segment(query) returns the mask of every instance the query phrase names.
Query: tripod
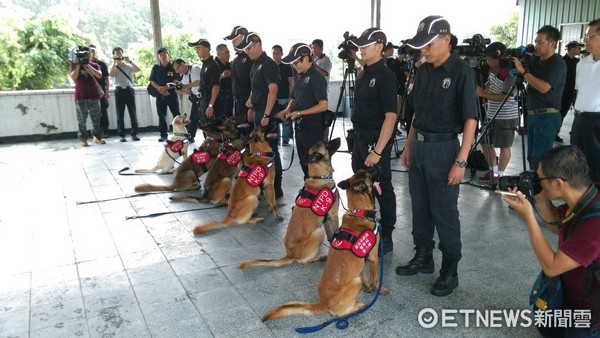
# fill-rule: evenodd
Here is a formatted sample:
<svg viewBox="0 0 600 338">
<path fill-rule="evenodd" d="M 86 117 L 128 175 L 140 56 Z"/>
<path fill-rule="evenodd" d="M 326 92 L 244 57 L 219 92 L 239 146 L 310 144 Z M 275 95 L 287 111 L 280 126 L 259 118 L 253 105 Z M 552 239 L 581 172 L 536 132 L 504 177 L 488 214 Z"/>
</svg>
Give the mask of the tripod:
<svg viewBox="0 0 600 338">
<path fill-rule="evenodd" d="M 344 75 L 342 83 L 340 87 L 340 91 L 335 111 L 336 112 L 335 117 L 332 123 L 330 132 L 329 139 L 332 139 L 336 121 L 337 121 L 337 115 L 340 111 L 340 107 L 345 97 L 346 91 L 349 95 L 349 105 L 350 111 L 352 111 L 354 100 L 354 96 L 355 82 L 356 72 L 355 68 L 354 59 L 345 60 L 348 64 L 344 71 Z M 351 153 L 351 148 L 346 151 Z M 342 126 L 345 132 L 345 125 Z M 345 138 L 346 138 L 345 133 L 343 133 Z"/>
<path fill-rule="evenodd" d="M 497 116 L 504 106 L 507 101 L 512 95 L 515 90 L 517 90 L 515 97 L 517 103 L 517 107 L 519 119 L 519 125 L 516 129 L 521 136 L 523 156 L 523 171 L 526 171 L 526 153 L 524 136 L 526 135 L 526 131 L 523 125 L 523 118 L 522 118 L 524 103 L 524 88 L 523 79 L 521 76 L 517 76 L 515 82 L 503 99 L 500 105 L 491 118 L 486 121 L 482 126 L 480 132 L 472 146 L 469 152 L 469 158 L 476 149 L 484 136 L 488 145 L 492 145 L 489 141 L 489 134 L 488 132 Z M 478 185 L 471 182 L 475 176 L 477 168 L 471 168 L 471 176 L 469 181 L 465 183 L 477 186 L 482 188 L 495 189 L 496 183 L 491 182 L 490 186 Z M 487 159 L 491 158 L 488 149 Z M 490 177 L 493 177 L 493 172 L 490 172 Z"/>
</svg>

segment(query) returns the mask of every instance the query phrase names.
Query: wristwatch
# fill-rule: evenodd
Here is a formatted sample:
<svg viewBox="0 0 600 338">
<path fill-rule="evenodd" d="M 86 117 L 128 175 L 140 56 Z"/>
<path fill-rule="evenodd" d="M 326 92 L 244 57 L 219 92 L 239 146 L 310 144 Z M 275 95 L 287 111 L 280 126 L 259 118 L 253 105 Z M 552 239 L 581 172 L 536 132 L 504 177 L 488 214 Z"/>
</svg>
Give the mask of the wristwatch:
<svg viewBox="0 0 600 338">
<path fill-rule="evenodd" d="M 211 108 L 213 107 L 213 104 L 209 104 L 208 107 Z"/>
<path fill-rule="evenodd" d="M 462 160 L 456 159 L 455 162 L 460 168 L 466 168 L 467 165 L 467 161 L 466 160 Z"/>
</svg>

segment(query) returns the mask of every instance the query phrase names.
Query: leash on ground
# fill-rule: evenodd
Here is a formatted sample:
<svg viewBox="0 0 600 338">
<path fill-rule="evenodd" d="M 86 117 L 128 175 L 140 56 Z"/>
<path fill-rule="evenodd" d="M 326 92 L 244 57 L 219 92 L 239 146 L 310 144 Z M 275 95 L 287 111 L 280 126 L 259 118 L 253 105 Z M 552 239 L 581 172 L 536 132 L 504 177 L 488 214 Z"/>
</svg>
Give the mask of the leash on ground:
<svg viewBox="0 0 600 338">
<path fill-rule="evenodd" d="M 215 205 L 217 206 L 199 208 L 189 209 L 184 210 L 172 211 L 162 212 L 149 214 L 145 215 L 127 216 L 124 218 L 127 220 L 146 218 L 151 218 L 164 215 L 171 214 L 187 212 L 207 210 L 219 208 L 228 205 Z"/>
<path fill-rule="evenodd" d="M 99 200 L 81 201 L 76 201 L 76 204 L 79 205 L 103 202 L 129 198 L 138 197 L 149 195 L 154 195 L 164 193 L 172 193 L 175 191 L 163 191 L 161 192 L 148 192 L 129 195 L 118 197 Z"/>
<path fill-rule="evenodd" d="M 371 302 L 366 306 L 362 309 L 355 312 L 347 315 L 343 317 L 337 317 L 318 325 L 310 327 L 304 327 L 296 328 L 295 331 L 301 334 L 305 334 L 317 332 L 323 329 L 333 323 L 335 323 L 336 328 L 340 330 L 346 330 L 349 326 L 349 319 L 357 316 L 367 311 L 376 301 L 381 291 L 382 286 L 383 282 L 383 266 L 384 248 L 383 241 L 380 237 L 379 256 L 380 254 L 379 275 L 379 284 L 375 295 Z M 378 224 L 377 226 L 380 231 L 380 225 Z"/>
<path fill-rule="evenodd" d="M 133 176 L 136 175 L 164 175 L 173 174 L 170 172 L 152 173 L 126 173 L 126 171 L 130 170 L 130 167 L 125 167 L 118 171 L 119 176 L 120 175 L 126 176 L 129 175 Z"/>
</svg>

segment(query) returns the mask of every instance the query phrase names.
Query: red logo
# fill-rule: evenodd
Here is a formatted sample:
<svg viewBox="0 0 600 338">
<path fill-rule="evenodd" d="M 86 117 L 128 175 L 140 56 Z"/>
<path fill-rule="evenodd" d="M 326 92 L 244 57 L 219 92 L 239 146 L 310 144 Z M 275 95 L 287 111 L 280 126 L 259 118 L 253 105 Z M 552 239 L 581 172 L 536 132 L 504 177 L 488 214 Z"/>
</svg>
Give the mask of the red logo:
<svg viewBox="0 0 600 338">
<path fill-rule="evenodd" d="M 195 150 L 193 154 L 191 155 L 192 159 L 192 160 L 195 164 L 200 165 L 208 163 L 210 160 L 210 153 L 206 151 L 201 151 Z"/>
<path fill-rule="evenodd" d="M 180 151 L 181 151 L 184 146 L 184 145 L 183 141 L 179 140 L 175 141 L 172 141 L 167 143 L 166 147 L 170 149 L 172 152 L 177 153 Z"/>
</svg>

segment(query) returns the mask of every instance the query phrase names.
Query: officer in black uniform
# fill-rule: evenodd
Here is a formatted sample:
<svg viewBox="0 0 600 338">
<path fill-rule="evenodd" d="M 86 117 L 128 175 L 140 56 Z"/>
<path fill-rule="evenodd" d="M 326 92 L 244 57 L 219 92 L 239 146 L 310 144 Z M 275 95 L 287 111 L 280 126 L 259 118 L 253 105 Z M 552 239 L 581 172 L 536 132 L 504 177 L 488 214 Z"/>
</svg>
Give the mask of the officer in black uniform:
<svg viewBox="0 0 600 338">
<path fill-rule="evenodd" d="M 220 88 L 220 76 L 221 72 L 220 68 L 210 53 L 211 46 L 208 40 L 204 39 L 200 39 L 195 42 L 187 43 L 191 47 L 195 47 L 198 57 L 202 60 L 202 64 L 200 76 L 200 86 L 199 91 L 200 97 L 198 105 L 201 125 L 205 123 L 210 119 L 217 118 L 222 118 L 222 112 L 219 110 L 220 106 L 216 103 L 218 99 Z"/>
<path fill-rule="evenodd" d="M 324 130 L 323 112 L 327 110 L 328 105 L 327 94 L 327 81 L 323 75 L 318 71 L 313 62 L 311 48 L 307 44 L 301 43 L 297 43 L 290 50 L 289 54 L 282 59 L 282 63 L 291 64 L 298 74 L 294 79 L 294 85 L 290 97 L 290 101 L 287 106 L 282 112 L 278 113 L 278 117 L 283 115 L 294 122 L 296 146 L 298 153 L 298 158 L 302 160 L 308 154 L 308 150 L 318 142 L 323 140 Z M 304 173 L 304 179 L 308 178 L 308 168 L 307 164 L 301 162 L 301 166 Z"/>
<path fill-rule="evenodd" d="M 365 64 L 363 70 L 356 80 L 355 86 L 353 114 L 351 118 L 356 137 L 352 150 L 352 168 L 354 172 L 366 167 L 380 166 L 379 180 L 382 194 L 375 194 L 380 206 L 382 233 L 382 238 L 385 253 L 393 250 L 392 234 L 396 220 L 396 198 L 391 180 L 391 156 L 392 138 L 397 118 L 397 84 L 395 75 L 385 64 L 382 54 L 383 49 L 386 44 L 386 35 L 378 28 L 369 28 L 362 33 L 360 37 L 349 41 L 360 49 L 361 58 Z"/>
<path fill-rule="evenodd" d="M 243 49 L 238 49 L 237 47 L 243 40 L 248 31 L 247 29 L 241 26 L 234 26 L 230 35 L 223 38 L 226 40 L 231 40 L 233 47 L 236 51 L 237 55 L 231 64 L 231 70 L 232 90 L 234 102 L 234 114 L 238 116 L 246 116 L 248 109 L 246 106 L 246 102 L 249 97 L 251 89 L 250 76 L 250 71 L 254 62 Z"/>
<path fill-rule="evenodd" d="M 167 49 L 162 47 L 157 50 L 160 63 L 154 65 L 151 71 L 150 78 L 153 87 L 157 89 L 160 95 L 156 96 L 156 104 L 157 114 L 159 118 L 159 129 L 160 135 L 159 142 L 163 142 L 167 140 L 168 134 L 168 126 L 166 120 L 167 107 L 169 107 L 173 117 L 180 115 L 179 104 L 179 100 L 174 86 L 170 87 L 166 85 L 169 83 L 173 83 L 180 80 L 179 76 L 175 71 L 172 64 L 169 60 L 169 54 Z"/>
<path fill-rule="evenodd" d="M 448 296 L 458 285 L 457 265 L 461 257 L 460 223 L 457 202 L 459 191 L 459 185 L 464 177 L 466 162 L 477 126 L 478 108 L 475 94 L 476 86 L 476 79 L 474 70 L 456 55 L 451 53 L 451 35 L 449 23 L 442 16 L 430 16 L 421 21 L 416 36 L 406 43 L 413 48 L 420 49 L 427 62 L 420 66 L 417 71 L 413 91 L 414 114 L 412 123 L 401 158 L 403 165 L 409 169 L 409 183 L 412 206 L 413 223 L 412 232 L 416 252 L 414 257 L 408 264 L 397 267 L 396 272 L 400 275 L 413 275 L 417 273 L 434 273 L 434 265 L 432 251 L 435 245 L 433 238 L 436 229 L 440 240 L 439 247 L 443 254 L 443 258 L 439 276 L 429 291 L 436 296 Z M 458 137 L 459 133 L 463 133 L 461 146 Z"/>
<path fill-rule="evenodd" d="M 283 196 L 283 191 L 281 186 L 282 176 L 282 166 L 278 148 L 278 133 L 277 122 L 275 115 L 271 116 L 274 111 L 280 78 L 278 65 L 263 51 L 261 39 L 257 33 L 249 32 L 244 38 L 237 48 L 245 51 L 254 62 L 251 71 L 251 89 L 250 98 L 245 102 L 248 109 L 248 121 L 261 126 L 267 135 L 273 135 L 267 139 L 275 155 L 274 161 L 276 169 L 276 176 L 274 180 L 274 185 L 276 198 Z"/>
<path fill-rule="evenodd" d="M 216 47 L 217 55 L 215 59 L 221 70 L 220 79 L 220 88 L 219 97 L 217 101 L 219 104 L 219 109 L 225 118 L 231 117 L 233 113 L 233 97 L 232 90 L 231 67 L 231 63 L 229 60 L 230 52 L 225 44 L 220 44 Z"/>
</svg>

